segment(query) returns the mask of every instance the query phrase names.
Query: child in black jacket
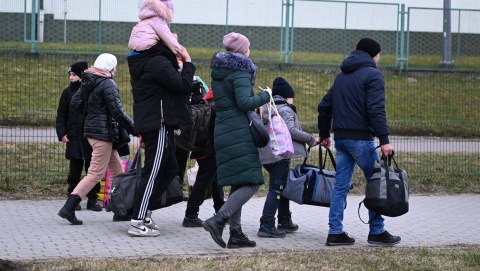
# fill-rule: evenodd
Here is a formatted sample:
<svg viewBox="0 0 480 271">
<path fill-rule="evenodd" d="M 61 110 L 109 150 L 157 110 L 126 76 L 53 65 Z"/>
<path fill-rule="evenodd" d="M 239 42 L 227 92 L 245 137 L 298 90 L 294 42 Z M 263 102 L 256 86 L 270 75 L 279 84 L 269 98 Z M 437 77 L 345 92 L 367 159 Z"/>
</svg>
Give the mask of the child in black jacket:
<svg viewBox="0 0 480 271">
<path fill-rule="evenodd" d="M 67 180 L 68 186 L 68 193 L 69 195 L 80 181 L 83 167 L 86 173 L 90 165 L 91 155 L 91 147 L 83 136 L 83 125 L 81 119 L 77 118 L 70 113 L 70 103 L 74 95 L 81 86 L 81 76 L 84 70 L 88 68 L 87 62 L 76 62 L 69 67 L 68 71 L 69 75 L 70 85 L 64 89 L 59 101 L 59 106 L 57 110 L 56 125 L 56 130 L 59 141 L 66 144 L 65 156 L 69 161 L 69 171 Z M 100 184 L 97 184 L 88 194 L 87 209 L 95 211 L 101 211 L 102 207 L 97 201 L 100 188 Z M 80 204 L 76 210 L 81 210 Z"/>
</svg>

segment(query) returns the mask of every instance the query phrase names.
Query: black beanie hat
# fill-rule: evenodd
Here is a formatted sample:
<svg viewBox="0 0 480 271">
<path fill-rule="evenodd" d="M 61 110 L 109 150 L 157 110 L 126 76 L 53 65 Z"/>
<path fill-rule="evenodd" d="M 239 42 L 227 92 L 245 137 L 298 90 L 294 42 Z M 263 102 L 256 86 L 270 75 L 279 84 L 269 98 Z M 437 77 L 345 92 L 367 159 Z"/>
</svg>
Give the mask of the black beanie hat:
<svg viewBox="0 0 480 271">
<path fill-rule="evenodd" d="M 87 69 L 88 69 L 88 63 L 84 61 L 82 62 L 77 62 L 71 65 L 68 70 L 68 73 L 72 72 L 79 77 L 81 77 L 82 73 Z"/>
<path fill-rule="evenodd" d="M 277 95 L 281 96 L 285 98 L 294 98 L 295 94 L 293 89 L 289 83 L 283 78 L 281 77 L 276 77 L 273 83 L 272 94 L 273 96 Z"/>
<path fill-rule="evenodd" d="M 381 50 L 380 44 L 376 41 L 372 39 L 368 38 L 362 38 L 358 43 L 356 47 L 356 50 L 360 50 L 368 53 L 372 58 L 376 56 Z"/>
</svg>

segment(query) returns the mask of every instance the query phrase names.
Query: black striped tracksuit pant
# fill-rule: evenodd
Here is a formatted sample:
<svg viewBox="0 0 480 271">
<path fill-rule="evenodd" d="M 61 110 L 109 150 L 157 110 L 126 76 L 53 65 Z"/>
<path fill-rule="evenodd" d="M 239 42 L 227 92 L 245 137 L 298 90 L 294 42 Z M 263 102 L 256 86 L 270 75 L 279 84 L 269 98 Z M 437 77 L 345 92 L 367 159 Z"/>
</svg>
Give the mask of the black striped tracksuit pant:
<svg viewBox="0 0 480 271">
<path fill-rule="evenodd" d="M 175 146 L 173 129 L 169 128 L 165 128 L 160 130 L 142 133 L 141 134 L 145 147 L 145 160 L 141 180 L 137 185 L 134 208 L 132 218 L 138 220 L 144 220 L 147 210 L 154 210 L 156 205 L 155 201 L 161 198 L 161 196 L 166 190 L 170 183 L 178 174 L 178 165 L 175 156 Z"/>
</svg>

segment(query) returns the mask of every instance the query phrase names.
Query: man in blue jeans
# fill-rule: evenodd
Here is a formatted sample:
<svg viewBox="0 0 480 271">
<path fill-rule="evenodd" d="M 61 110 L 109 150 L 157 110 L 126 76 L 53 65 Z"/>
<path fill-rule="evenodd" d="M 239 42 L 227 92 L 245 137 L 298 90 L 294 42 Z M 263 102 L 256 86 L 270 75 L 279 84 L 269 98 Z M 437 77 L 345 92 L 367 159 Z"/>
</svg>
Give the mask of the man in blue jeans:
<svg viewBox="0 0 480 271">
<path fill-rule="evenodd" d="M 393 149 L 388 139 L 389 131 L 386 119 L 384 81 L 383 76 L 376 66 L 380 58 L 380 44 L 373 39 L 363 38 L 358 43 L 355 50 L 341 63 L 341 72 L 336 78 L 333 85 L 318 106 L 318 126 L 320 133 L 321 145 L 326 148 L 331 147 L 330 132 L 331 127 L 335 138 L 336 160 L 336 183 L 332 195 L 329 216 L 329 233 L 325 244 L 329 246 L 346 245 L 353 245 L 356 240 L 343 231 L 343 216 L 346 205 L 346 198 L 352 184 L 352 179 L 356 163 L 360 166 L 368 182 L 373 173 L 374 161 L 379 159 L 375 147 L 374 136 L 379 139 L 382 153 L 387 156 L 392 154 Z M 390 234 L 384 227 L 384 218 L 369 210 L 369 228 L 368 243 L 380 245 L 394 245 L 399 243 L 402 238 Z"/>
</svg>

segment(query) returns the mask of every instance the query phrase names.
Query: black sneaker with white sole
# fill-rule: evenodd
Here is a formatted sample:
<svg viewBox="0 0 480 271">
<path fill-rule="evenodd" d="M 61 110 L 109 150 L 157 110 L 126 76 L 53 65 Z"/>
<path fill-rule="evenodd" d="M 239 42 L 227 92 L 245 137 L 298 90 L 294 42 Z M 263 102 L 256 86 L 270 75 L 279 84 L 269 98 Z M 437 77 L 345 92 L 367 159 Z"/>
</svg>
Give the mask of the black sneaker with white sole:
<svg viewBox="0 0 480 271">
<path fill-rule="evenodd" d="M 367 241 L 369 244 L 382 245 L 386 245 L 386 246 L 399 244 L 398 243 L 401 241 L 401 237 L 391 235 L 386 229 L 383 233 L 375 235 L 371 234 L 368 235 L 368 237 Z"/>
<path fill-rule="evenodd" d="M 326 243 L 327 246 L 337 246 L 348 245 L 352 245 L 355 243 L 355 239 L 351 237 L 348 236 L 348 233 L 344 232 L 340 233 L 342 234 L 328 234 L 327 240 Z"/>
</svg>

